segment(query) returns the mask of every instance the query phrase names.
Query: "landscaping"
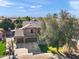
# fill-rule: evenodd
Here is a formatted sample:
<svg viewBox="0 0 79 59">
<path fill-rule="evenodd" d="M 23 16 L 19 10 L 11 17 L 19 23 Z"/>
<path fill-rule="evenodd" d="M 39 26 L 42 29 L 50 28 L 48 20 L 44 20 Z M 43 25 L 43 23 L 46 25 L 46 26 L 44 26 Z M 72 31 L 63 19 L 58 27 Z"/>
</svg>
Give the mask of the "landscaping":
<svg viewBox="0 0 79 59">
<path fill-rule="evenodd" d="M 46 45 L 48 44 L 39 44 L 40 50 L 43 52 L 48 53 L 46 52 L 51 53 L 58 53 L 57 50 L 57 48 L 56 47 L 48 46 Z M 63 53 L 61 52 L 63 52 L 63 47 L 59 47 L 59 52 Z"/>
<path fill-rule="evenodd" d="M 6 43 L 1 41 L 0 44 L 0 58 L 4 56 L 5 56 L 6 47 Z"/>
<path fill-rule="evenodd" d="M 57 48 L 55 47 L 50 47 L 52 46 L 48 47 L 48 52 L 57 53 L 58 53 L 57 50 Z M 63 53 L 61 52 L 63 52 L 63 47 L 59 47 L 59 52 Z"/>
<path fill-rule="evenodd" d="M 40 47 L 41 52 L 47 52 L 48 48 L 47 44 L 39 44 L 39 49 Z"/>
</svg>

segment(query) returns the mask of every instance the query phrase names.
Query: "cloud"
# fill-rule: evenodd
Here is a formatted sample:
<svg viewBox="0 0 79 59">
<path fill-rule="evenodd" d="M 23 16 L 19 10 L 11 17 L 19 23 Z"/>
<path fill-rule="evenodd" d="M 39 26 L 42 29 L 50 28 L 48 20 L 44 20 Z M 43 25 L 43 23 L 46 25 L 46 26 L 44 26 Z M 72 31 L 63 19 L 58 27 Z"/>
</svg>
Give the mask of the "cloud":
<svg viewBox="0 0 79 59">
<path fill-rule="evenodd" d="M 77 10 L 68 10 L 69 13 L 78 18 L 79 18 L 79 11 Z"/>
<path fill-rule="evenodd" d="M 22 6 L 17 7 L 20 9 L 24 9 L 24 7 Z"/>
<path fill-rule="evenodd" d="M 43 6 L 41 5 L 35 5 L 37 6 L 33 5 L 32 4 L 31 8 L 41 8 Z"/>
<path fill-rule="evenodd" d="M 79 0 L 70 0 L 69 3 L 71 10 L 69 10 L 70 13 L 74 15 L 76 15 L 76 17 L 79 17 Z"/>
<path fill-rule="evenodd" d="M 0 7 L 10 7 L 10 6 L 14 4 L 6 0 L 0 0 Z"/>
<path fill-rule="evenodd" d="M 69 3 L 72 8 L 76 10 L 79 10 L 79 0 L 70 0 L 70 2 Z"/>
</svg>

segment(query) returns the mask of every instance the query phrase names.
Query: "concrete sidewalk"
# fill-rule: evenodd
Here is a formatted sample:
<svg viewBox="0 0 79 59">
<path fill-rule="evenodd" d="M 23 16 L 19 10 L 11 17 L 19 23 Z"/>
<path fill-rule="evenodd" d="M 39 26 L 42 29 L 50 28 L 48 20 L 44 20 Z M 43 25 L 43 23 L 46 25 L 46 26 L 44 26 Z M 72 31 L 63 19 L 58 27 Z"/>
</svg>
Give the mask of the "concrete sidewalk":
<svg viewBox="0 0 79 59">
<path fill-rule="evenodd" d="M 9 59 L 9 56 L 4 56 L 6 57 L 0 58 L 1 59 Z"/>
</svg>

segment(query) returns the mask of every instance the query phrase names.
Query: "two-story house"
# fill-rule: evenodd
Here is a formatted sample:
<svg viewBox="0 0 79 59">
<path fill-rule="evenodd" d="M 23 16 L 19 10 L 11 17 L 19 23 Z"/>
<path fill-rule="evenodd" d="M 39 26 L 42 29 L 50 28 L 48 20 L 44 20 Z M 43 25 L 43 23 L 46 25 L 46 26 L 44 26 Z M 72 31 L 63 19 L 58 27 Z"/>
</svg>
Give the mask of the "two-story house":
<svg viewBox="0 0 79 59">
<path fill-rule="evenodd" d="M 28 21 L 24 22 L 23 27 L 15 30 L 15 36 L 14 37 L 16 42 L 17 48 L 29 48 L 27 49 L 32 50 L 30 49 L 35 50 L 37 47 L 37 43 L 34 42 L 37 42 L 38 36 L 40 34 L 41 28 L 41 21 L 36 21 L 32 20 L 34 21 Z M 32 48 L 33 48 L 33 49 L 32 49 Z"/>
</svg>

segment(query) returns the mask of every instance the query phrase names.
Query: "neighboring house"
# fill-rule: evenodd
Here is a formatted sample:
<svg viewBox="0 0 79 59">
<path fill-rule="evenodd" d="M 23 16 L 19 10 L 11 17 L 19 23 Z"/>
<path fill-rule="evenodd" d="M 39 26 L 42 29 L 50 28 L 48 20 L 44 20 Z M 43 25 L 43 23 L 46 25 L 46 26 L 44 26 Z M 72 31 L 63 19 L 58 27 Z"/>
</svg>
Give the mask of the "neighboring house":
<svg viewBox="0 0 79 59">
<path fill-rule="evenodd" d="M 7 17 L 10 18 L 12 21 L 13 22 L 19 17 Z"/>
<path fill-rule="evenodd" d="M 5 35 L 4 36 L 4 31 L 1 27 L 0 30 L 0 40 L 4 39 Z"/>
<path fill-rule="evenodd" d="M 32 26 L 37 28 L 41 27 L 41 25 L 42 21 L 38 20 L 32 20 L 30 21 L 25 21 L 23 22 L 23 26 L 28 25 L 26 24 L 31 24 Z"/>
<path fill-rule="evenodd" d="M 0 42 L 2 40 L 3 36 L 3 32 L 1 30 L 0 32 Z"/>
<path fill-rule="evenodd" d="M 0 23 L 6 18 L 4 16 L 0 16 Z"/>
</svg>

